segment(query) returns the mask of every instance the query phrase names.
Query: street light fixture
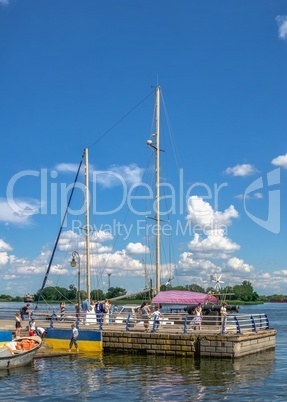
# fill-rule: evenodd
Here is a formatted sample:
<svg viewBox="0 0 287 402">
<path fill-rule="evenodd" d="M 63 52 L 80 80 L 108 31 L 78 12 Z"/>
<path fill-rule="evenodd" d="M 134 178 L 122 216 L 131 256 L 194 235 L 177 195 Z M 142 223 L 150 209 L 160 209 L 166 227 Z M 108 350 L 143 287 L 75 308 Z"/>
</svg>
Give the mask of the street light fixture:
<svg viewBox="0 0 287 402">
<path fill-rule="evenodd" d="M 80 256 L 78 252 L 77 251 L 73 251 L 72 255 L 72 259 L 70 263 L 71 266 L 75 268 L 78 263 L 78 288 L 77 295 L 78 305 L 78 309 L 80 309 L 80 300 L 81 302 L 80 293 Z"/>
</svg>

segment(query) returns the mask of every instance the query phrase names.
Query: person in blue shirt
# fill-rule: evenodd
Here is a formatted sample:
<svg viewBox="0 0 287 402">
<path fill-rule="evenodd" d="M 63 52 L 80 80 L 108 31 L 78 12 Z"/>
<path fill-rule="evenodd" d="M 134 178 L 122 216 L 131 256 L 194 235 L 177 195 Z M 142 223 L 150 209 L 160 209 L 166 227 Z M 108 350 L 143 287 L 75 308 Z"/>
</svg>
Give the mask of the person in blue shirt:
<svg viewBox="0 0 287 402">
<path fill-rule="evenodd" d="M 77 353 L 79 352 L 77 340 L 79 333 L 78 329 L 76 328 L 75 324 L 72 324 L 71 326 L 72 330 L 72 334 L 69 346 L 68 352 L 71 352 L 73 345 L 75 345 Z"/>
</svg>

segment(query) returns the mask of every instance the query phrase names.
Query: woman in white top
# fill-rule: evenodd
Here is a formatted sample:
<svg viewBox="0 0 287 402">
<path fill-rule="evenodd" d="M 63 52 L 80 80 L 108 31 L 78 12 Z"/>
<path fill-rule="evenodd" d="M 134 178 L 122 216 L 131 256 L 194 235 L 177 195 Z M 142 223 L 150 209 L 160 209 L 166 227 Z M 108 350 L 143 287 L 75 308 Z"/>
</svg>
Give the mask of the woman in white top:
<svg viewBox="0 0 287 402">
<path fill-rule="evenodd" d="M 104 323 L 107 324 L 109 323 L 109 317 L 110 313 L 111 303 L 108 299 L 105 299 L 104 308 Z"/>
<path fill-rule="evenodd" d="M 90 308 L 90 312 L 95 313 L 95 302 L 93 301 L 91 301 Z"/>
<path fill-rule="evenodd" d="M 202 307 L 200 302 L 196 307 L 194 311 L 194 317 L 190 323 L 193 327 L 195 330 L 197 325 L 201 331 L 202 314 Z"/>
</svg>

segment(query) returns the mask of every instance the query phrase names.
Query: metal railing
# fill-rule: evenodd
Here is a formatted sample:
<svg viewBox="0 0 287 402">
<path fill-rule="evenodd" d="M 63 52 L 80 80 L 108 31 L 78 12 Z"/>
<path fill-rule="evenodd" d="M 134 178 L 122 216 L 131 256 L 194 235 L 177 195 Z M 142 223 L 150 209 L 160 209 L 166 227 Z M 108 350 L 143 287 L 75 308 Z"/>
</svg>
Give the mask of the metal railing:
<svg viewBox="0 0 287 402">
<path fill-rule="evenodd" d="M 163 313 L 159 319 L 151 315 L 150 318 L 143 317 L 139 314 L 123 316 L 119 313 L 101 314 L 82 313 L 78 314 L 67 311 L 66 314 L 61 316 L 56 310 L 48 311 L 37 310 L 31 313 L 30 318 L 34 318 L 37 326 L 56 328 L 66 328 L 74 322 L 79 329 L 104 330 L 104 331 L 115 330 L 141 332 L 146 330 L 152 333 L 161 332 L 172 332 L 189 334 L 192 333 L 210 333 L 223 335 L 232 333 L 236 334 L 255 333 L 261 330 L 266 330 L 270 329 L 269 321 L 266 313 L 256 314 L 231 314 L 223 319 L 218 315 L 203 315 L 201 322 L 194 321 L 194 316 L 184 313 Z M 10 320 L 13 329 L 15 327 L 14 322 L 15 311 L 0 309 L 0 329 L 4 327 L 1 324 L 1 320 Z M 29 324 L 28 316 L 22 324 L 22 327 Z"/>
</svg>

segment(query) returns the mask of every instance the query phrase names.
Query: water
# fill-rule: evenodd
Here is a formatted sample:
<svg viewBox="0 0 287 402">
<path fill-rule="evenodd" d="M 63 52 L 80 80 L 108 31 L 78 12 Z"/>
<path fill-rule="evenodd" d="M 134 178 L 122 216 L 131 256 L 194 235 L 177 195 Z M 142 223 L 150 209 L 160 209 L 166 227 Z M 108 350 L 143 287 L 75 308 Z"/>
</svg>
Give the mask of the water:
<svg viewBox="0 0 287 402">
<path fill-rule="evenodd" d="M 91 355 L 78 355 L 74 354 L 69 356 L 37 359 L 28 367 L 6 371 L 0 371 L 0 384 L 1 390 L 0 399 L 6 402 L 19 401 L 92 401 L 96 399 L 103 401 L 146 401 L 150 402 L 175 401 L 287 401 L 287 388 L 286 384 L 287 366 L 286 340 L 287 304 L 266 304 L 257 306 L 245 306 L 241 308 L 241 313 L 251 312 L 258 313 L 266 312 L 270 321 L 270 326 L 277 328 L 276 350 L 250 356 L 235 361 L 212 359 L 197 360 L 175 357 L 135 356 L 129 355 L 110 354 L 96 357 Z"/>
</svg>

